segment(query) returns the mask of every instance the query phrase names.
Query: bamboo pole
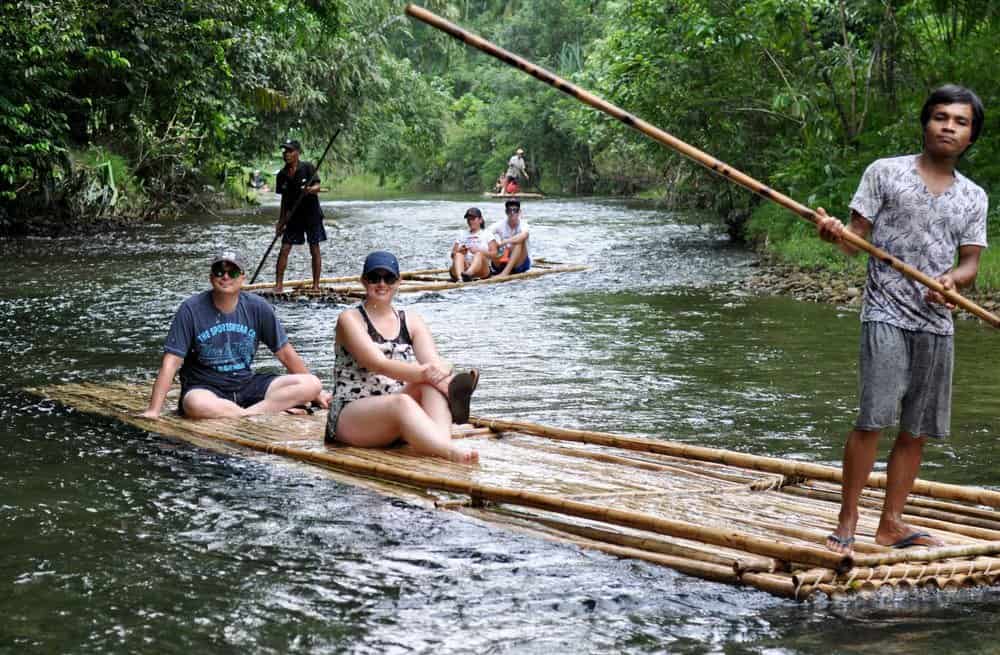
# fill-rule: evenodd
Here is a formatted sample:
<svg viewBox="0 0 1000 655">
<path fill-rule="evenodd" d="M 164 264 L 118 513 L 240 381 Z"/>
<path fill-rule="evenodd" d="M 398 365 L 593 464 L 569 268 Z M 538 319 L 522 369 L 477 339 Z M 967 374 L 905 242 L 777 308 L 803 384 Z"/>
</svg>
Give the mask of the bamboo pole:
<svg viewBox="0 0 1000 655">
<path fill-rule="evenodd" d="M 992 531 L 997 531 L 995 535 L 987 535 L 983 533 L 976 533 L 968 535 L 991 539 L 1000 539 L 1000 516 L 991 520 L 940 509 L 934 509 L 923 507 L 918 504 L 908 502 L 904 505 L 903 512 L 904 516 L 946 522 L 951 524 L 965 526 Z M 839 503 L 840 497 L 838 492 L 798 487 L 783 487 L 781 492 L 791 495 Z M 883 500 L 869 496 L 862 496 L 859 504 L 863 507 L 874 509 L 880 508 Z M 936 526 L 924 523 L 927 528 Z"/>
<path fill-rule="evenodd" d="M 556 440 L 593 444 L 629 450 L 654 453 L 696 460 L 721 463 L 732 466 L 790 476 L 841 483 L 842 479 L 842 469 L 804 462 L 791 461 L 778 458 L 754 455 L 669 441 L 630 437 L 609 433 L 551 427 L 523 421 L 512 421 L 482 417 L 470 417 L 470 423 L 499 431 L 516 432 L 541 436 Z M 980 488 L 934 482 L 918 479 L 914 482 L 913 493 L 939 498 L 969 502 L 992 507 L 1000 507 L 1000 492 Z M 886 475 L 874 472 L 868 477 L 867 486 L 885 489 Z"/>
<path fill-rule="evenodd" d="M 736 531 L 709 527 L 610 507 L 559 498 L 545 494 L 480 484 L 471 481 L 415 472 L 388 464 L 373 464 L 349 455 L 305 450 L 228 435 L 220 435 L 218 439 L 263 452 L 277 454 L 342 470 L 355 474 L 375 477 L 420 487 L 468 495 L 476 499 L 534 508 L 619 525 L 741 550 L 778 559 L 843 570 L 850 569 L 853 560 L 851 556 L 837 554 L 822 548 L 789 544 Z M 141 427 L 155 431 L 159 422 L 127 415 L 126 420 Z"/>
<path fill-rule="evenodd" d="M 405 9 L 407 14 L 513 67 L 517 68 L 592 107 L 603 112 L 715 173 L 787 209 L 815 225 L 819 219 L 814 211 L 753 178 L 607 101 L 502 48 L 479 36 L 471 33 L 419 6 L 408 4 Z M 1000 327 L 1000 318 L 954 291 L 945 289 L 941 283 L 845 229 L 843 240 L 858 249 L 863 250 L 905 275 L 940 293 L 950 301 L 996 327 Z"/>
<path fill-rule="evenodd" d="M 647 551 L 699 560 L 733 568 L 738 574 L 743 571 L 773 572 L 781 569 L 782 563 L 773 558 L 750 555 L 742 551 L 732 551 L 727 554 L 649 537 L 643 537 L 539 516 L 518 513 L 516 515 L 530 522 L 542 524 L 554 530 L 570 533 L 584 538 Z"/>
</svg>

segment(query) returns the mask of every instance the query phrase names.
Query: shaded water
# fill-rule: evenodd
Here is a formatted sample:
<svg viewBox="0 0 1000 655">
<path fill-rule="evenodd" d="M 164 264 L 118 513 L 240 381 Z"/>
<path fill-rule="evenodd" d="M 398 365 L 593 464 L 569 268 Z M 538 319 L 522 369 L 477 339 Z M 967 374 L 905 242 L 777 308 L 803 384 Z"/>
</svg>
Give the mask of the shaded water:
<svg viewBox="0 0 1000 655">
<path fill-rule="evenodd" d="M 737 653 L 987 651 L 1000 632 L 992 620 L 1000 595 L 990 591 L 926 594 L 850 604 L 786 602 L 757 592 L 700 581 L 662 568 L 543 542 L 336 483 L 277 460 L 225 457 L 29 397 L 22 388 L 59 381 L 149 379 L 154 375 L 166 328 L 179 301 L 207 286 L 207 259 L 222 245 L 240 246 L 254 264 L 270 240 L 275 209 L 250 215 L 194 218 L 126 233 L 21 242 L 4 246 L 0 299 L 0 422 L 4 426 L 0 464 L 0 652 L 628 652 Z M 548 200 L 525 205 L 534 256 L 592 265 L 587 273 L 543 277 L 529 282 L 402 297 L 401 306 L 424 315 L 446 359 L 483 370 L 475 413 L 664 438 L 836 464 L 855 404 L 856 312 L 779 298 L 756 298 L 737 291 L 753 260 L 709 221 L 616 202 Z M 356 275 L 364 254 L 378 247 L 396 251 L 405 269 L 441 266 L 468 201 L 325 202 L 329 240 L 324 247 L 325 275 Z M 986 328 L 962 321 L 958 328 L 953 438 L 928 448 L 924 477 L 992 486 L 997 483 L 996 436 L 1000 430 L 1000 372 L 990 365 L 998 336 Z M 295 346 L 321 378 L 330 378 L 332 326 L 341 306 L 302 302 L 277 307 Z M 307 276 L 308 254 L 300 248 L 292 256 L 289 279 Z M 477 200 L 492 221 L 501 218 L 501 204 Z M 274 368 L 278 362 L 262 347 L 258 367 Z"/>
</svg>

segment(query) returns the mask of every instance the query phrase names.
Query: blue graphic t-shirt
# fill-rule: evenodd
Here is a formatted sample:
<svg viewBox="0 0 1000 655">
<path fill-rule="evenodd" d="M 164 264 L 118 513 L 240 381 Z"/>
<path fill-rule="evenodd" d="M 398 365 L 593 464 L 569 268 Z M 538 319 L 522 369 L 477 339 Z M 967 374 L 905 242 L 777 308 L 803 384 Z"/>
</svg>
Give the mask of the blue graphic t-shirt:
<svg viewBox="0 0 1000 655">
<path fill-rule="evenodd" d="M 164 351 L 185 358 L 179 374 L 183 386 L 208 385 L 225 393 L 239 389 L 253 374 L 251 366 L 259 343 L 264 342 L 273 353 L 287 344 L 287 336 L 271 305 L 256 295 L 240 293 L 235 311 L 226 315 L 214 306 L 211 291 L 204 291 L 186 300 L 176 312 L 165 342 Z"/>
</svg>

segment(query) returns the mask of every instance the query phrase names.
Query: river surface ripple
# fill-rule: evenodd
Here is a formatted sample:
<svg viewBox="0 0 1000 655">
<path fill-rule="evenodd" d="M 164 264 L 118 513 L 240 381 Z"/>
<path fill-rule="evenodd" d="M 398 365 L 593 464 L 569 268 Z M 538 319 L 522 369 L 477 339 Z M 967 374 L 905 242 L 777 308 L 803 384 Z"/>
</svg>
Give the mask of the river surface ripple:
<svg viewBox="0 0 1000 655">
<path fill-rule="evenodd" d="M 181 299 L 206 287 L 208 259 L 221 246 L 238 246 L 254 265 L 273 235 L 274 205 L 251 214 L 195 217 L 123 233 L 5 243 L 0 296 L 0 394 L 4 457 L 0 461 L 0 652 L 505 653 L 606 652 L 849 653 L 989 652 L 999 635 L 996 592 L 926 593 L 847 604 L 787 602 L 759 592 L 704 582 L 660 567 L 556 545 L 343 485 L 271 457 L 248 459 L 215 454 L 31 397 L 23 388 L 62 381 L 152 380 L 169 320 Z M 424 314 L 446 359 L 483 370 L 475 413 L 670 439 L 836 465 L 854 409 L 857 315 L 853 310 L 739 293 L 753 260 L 706 217 L 674 214 L 623 202 L 547 200 L 525 204 L 534 257 L 590 264 L 590 271 L 513 284 L 402 297 L 401 307 Z M 500 202 L 454 198 L 446 200 L 324 201 L 330 239 L 324 246 L 324 275 L 355 275 L 366 252 L 381 247 L 395 251 L 405 269 L 440 267 L 467 205 L 481 205 L 490 221 L 503 217 Z M 924 477 L 995 486 L 1000 386 L 995 332 L 968 321 L 958 325 L 953 438 L 928 448 Z M 303 302 L 277 307 L 299 353 L 323 379 L 332 373 L 332 326 L 343 305 Z M 301 248 L 293 252 L 288 279 L 306 277 L 309 255 Z M 258 367 L 275 368 L 278 362 L 262 347 Z"/>
</svg>

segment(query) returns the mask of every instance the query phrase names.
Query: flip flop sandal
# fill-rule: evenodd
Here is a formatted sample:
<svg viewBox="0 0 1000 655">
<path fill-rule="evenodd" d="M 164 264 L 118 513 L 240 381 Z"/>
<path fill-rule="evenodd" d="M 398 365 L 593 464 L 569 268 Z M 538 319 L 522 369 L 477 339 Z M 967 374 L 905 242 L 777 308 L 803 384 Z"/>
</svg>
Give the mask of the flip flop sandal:
<svg viewBox="0 0 1000 655">
<path fill-rule="evenodd" d="M 306 415 L 313 415 L 315 410 L 313 408 L 310 404 L 302 404 L 294 406 L 283 411 L 284 414 L 297 416 Z M 293 411 L 295 410 L 302 410 L 300 411 Z"/>
<path fill-rule="evenodd" d="M 448 392 L 448 400 L 453 422 L 457 424 L 463 424 L 468 422 L 470 408 L 471 396 L 478 383 L 479 373 L 477 369 L 472 369 L 468 372 L 456 374 L 449 383 Z"/>
</svg>

